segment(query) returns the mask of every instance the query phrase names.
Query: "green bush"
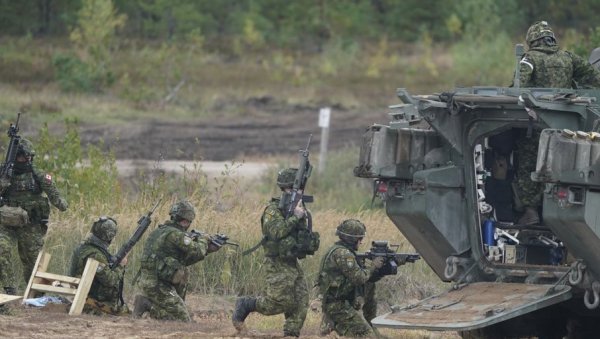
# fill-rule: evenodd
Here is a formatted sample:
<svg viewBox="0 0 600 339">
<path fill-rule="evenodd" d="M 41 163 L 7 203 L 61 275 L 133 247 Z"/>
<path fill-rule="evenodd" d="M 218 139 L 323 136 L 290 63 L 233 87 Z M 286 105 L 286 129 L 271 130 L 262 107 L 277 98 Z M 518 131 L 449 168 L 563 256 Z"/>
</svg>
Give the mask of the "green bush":
<svg viewBox="0 0 600 339">
<path fill-rule="evenodd" d="M 90 65 L 76 57 L 67 55 L 58 54 L 53 57 L 52 63 L 55 69 L 56 78 L 62 90 L 66 92 L 99 92 L 104 87 L 113 83 L 114 78 L 111 72 L 102 73 L 95 69 Z"/>
</svg>

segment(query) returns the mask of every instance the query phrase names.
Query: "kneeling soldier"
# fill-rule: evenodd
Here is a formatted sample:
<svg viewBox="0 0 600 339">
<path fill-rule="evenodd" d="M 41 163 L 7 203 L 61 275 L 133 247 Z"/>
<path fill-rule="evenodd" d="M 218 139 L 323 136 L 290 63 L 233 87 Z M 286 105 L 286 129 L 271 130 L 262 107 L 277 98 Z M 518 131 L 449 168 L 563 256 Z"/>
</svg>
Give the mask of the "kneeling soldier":
<svg viewBox="0 0 600 339">
<path fill-rule="evenodd" d="M 318 280 L 319 291 L 322 298 L 322 308 L 324 316 L 322 327 L 323 335 L 334 329 L 340 336 L 359 337 L 375 336 L 370 321 L 376 316 L 375 287 L 374 281 L 378 279 L 377 270 L 383 266 L 385 260 L 381 257 L 377 257 L 370 261 L 357 260 L 356 253 L 360 244 L 366 233 L 366 227 L 362 222 L 352 219 L 343 221 L 337 228 L 336 233 L 340 239 L 328 251 L 322 259 Z"/>
<path fill-rule="evenodd" d="M 108 252 L 108 248 L 115 236 L 117 231 L 117 221 L 111 218 L 103 216 L 93 223 L 91 231 L 80 245 L 75 250 L 71 259 L 70 276 L 77 277 L 81 276 L 88 258 L 93 258 L 101 263 L 98 267 L 84 307 L 84 312 L 99 315 L 103 314 L 120 315 L 125 315 L 130 313 L 129 309 L 123 301 L 122 295 L 123 287 L 124 268 L 127 263 L 127 258 L 125 258 L 115 267 L 111 270 L 110 265 L 113 256 Z"/>
<path fill-rule="evenodd" d="M 170 219 L 156 229 L 149 235 L 145 244 L 142 257 L 140 285 L 142 290 L 142 295 L 135 296 L 134 317 L 141 317 L 146 311 L 153 319 L 190 321 L 191 319 L 184 302 L 187 284 L 188 271 L 187 267 L 204 259 L 207 254 L 217 251 L 219 247 L 201 237 L 195 237 L 187 231 L 195 217 L 194 207 L 187 201 L 181 201 L 172 205 L 169 213 Z"/>
</svg>

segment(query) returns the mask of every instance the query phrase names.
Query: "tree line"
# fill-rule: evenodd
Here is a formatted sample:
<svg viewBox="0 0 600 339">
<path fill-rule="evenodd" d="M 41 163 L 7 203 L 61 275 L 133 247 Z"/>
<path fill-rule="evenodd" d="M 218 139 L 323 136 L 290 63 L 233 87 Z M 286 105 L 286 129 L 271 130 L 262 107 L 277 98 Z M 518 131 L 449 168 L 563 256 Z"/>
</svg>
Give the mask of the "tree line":
<svg viewBox="0 0 600 339">
<path fill-rule="evenodd" d="M 183 39 L 191 33 L 200 34 L 205 37 L 208 45 L 217 47 L 230 41 L 237 36 L 251 36 L 258 45 L 287 47 L 318 48 L 332 39 L 360 39 L 367 40 L 385 36 L 390 39 L 411 42 L 420 39 L 425 31 L 436 41 L 453 41 L 459 38 L 478 17 L 490 15 L 499 18 L 501 33 L 519 38 L 533 21 L 545 19 L 558 30 L 573 29 L 587 35 L 590 29 L 599 26 L 595 19 L 600 11 L 600 0 L 507 0 L 499 1 L 459 0 L 452 1 L 442 0 L 195 0 L 112 0 L 116 13 L 125 17 L 125 21 L 118 31 L 119 36 L 136 39 L 167 40 Z M 3 35 L 43 37 L 68 36 L 76 23 L 78 13 L 86 2 L 105 2 L 110 0 L 0 0 L 0 31 Z"/>
</svg>

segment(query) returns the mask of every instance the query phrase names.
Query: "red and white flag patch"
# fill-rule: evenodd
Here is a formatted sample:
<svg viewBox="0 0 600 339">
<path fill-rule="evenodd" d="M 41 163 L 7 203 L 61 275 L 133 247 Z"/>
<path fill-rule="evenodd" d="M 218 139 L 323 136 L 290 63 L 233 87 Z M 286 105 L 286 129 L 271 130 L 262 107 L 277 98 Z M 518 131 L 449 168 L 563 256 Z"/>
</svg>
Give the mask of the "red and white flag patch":
<svg viewBox="0 0 600 339">
<path fill-rule="evenodd" d="M 50 174 L 46 174 L 45 177 L 45 178 L 48 183 L 52 183 L 52 176 Z"/>
</svg>

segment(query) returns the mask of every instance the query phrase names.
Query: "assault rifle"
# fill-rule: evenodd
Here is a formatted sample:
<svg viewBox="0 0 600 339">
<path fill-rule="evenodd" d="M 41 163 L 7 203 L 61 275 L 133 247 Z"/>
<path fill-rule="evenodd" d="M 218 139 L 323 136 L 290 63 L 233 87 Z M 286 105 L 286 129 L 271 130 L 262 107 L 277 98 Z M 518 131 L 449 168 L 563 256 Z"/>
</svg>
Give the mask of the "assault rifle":
<svg viewBox="0 0 600 339">
<path fill-rule="evenodd" d="M 111 269 L 119 265 L 120 263 L 127 255 L 140 239 L 145 232 L 148 228 L 151 222 L 151 216 L 159 205 L 162 199 L 159 200 L 150 211 L 149 211 L 138 220 L 137 225 L 138 225 L 134 233 L 120 249 L 114 257 L 110 264 Z"/>
<path fill-rule="evenodd" d="M 284 193 L 281 200 L 281 204 L 284 208 L 285 218 L 287 219 L 293 215 L 294 211 L 300 200 L 306 203 L 313 202 L 313 196 L 304 195 L 304 191 L 308 180 L 312 172 L 312 166 L 309 160 L 309 148 L 312 137 L 310 133 L 307 144 L 305 149 L 299 151 L 299 164 L 292 189 L 291 194 Z"/>
<path fill-rule="evenodd" d="M 397 253 L 399 245 L 392 245 L 395 249 L 395 250 L 390 247 L 387 241 L 373 241 L 370 250 L 364 253 L 357 253 L 356 255 L 357 259 L 367 259 L 372 260 L 377 257 L 384 257 L 384 264 L 378 271 L 378 275 L 382 276 L 387 275 L 393 275 L 397 274 L 397 269 L 399 265 L 402 265 L 408 262 L 413 263 L 417 260 L 421 259 L 420 255 L 416 253 Z"/>
<path fill-rule="evenodd" d="M 211 243 L 220 248 L 225 245 L 229 245 L 239 247 L 239 244 L 229 241 L 230 238 L 226 235 L 222 233 L 218 233 L 213 235 L 211 235 L 197 230 L 193 230 L 188 233 L 190 237 L 195 240 L 202 238 L 206 239 Z"/>
<path fill-rule="evenodd" d="M 7 149 L 6 153 L 5 160 L 0 169 L 0 180 L 7 182 L 9 182 L 13 175 L 15 162 L 16 160 L 20 138 L 22 138 L 18 135 L 19 129 L 19 122 L 21 113 L 18 113 L 17 119 L 14 125 L 11 123 L 8 130 L 8 135 L 10 139 Z M 4 187 L 0 193 L 1 195 L 7 187 Z"/>
</svg>

